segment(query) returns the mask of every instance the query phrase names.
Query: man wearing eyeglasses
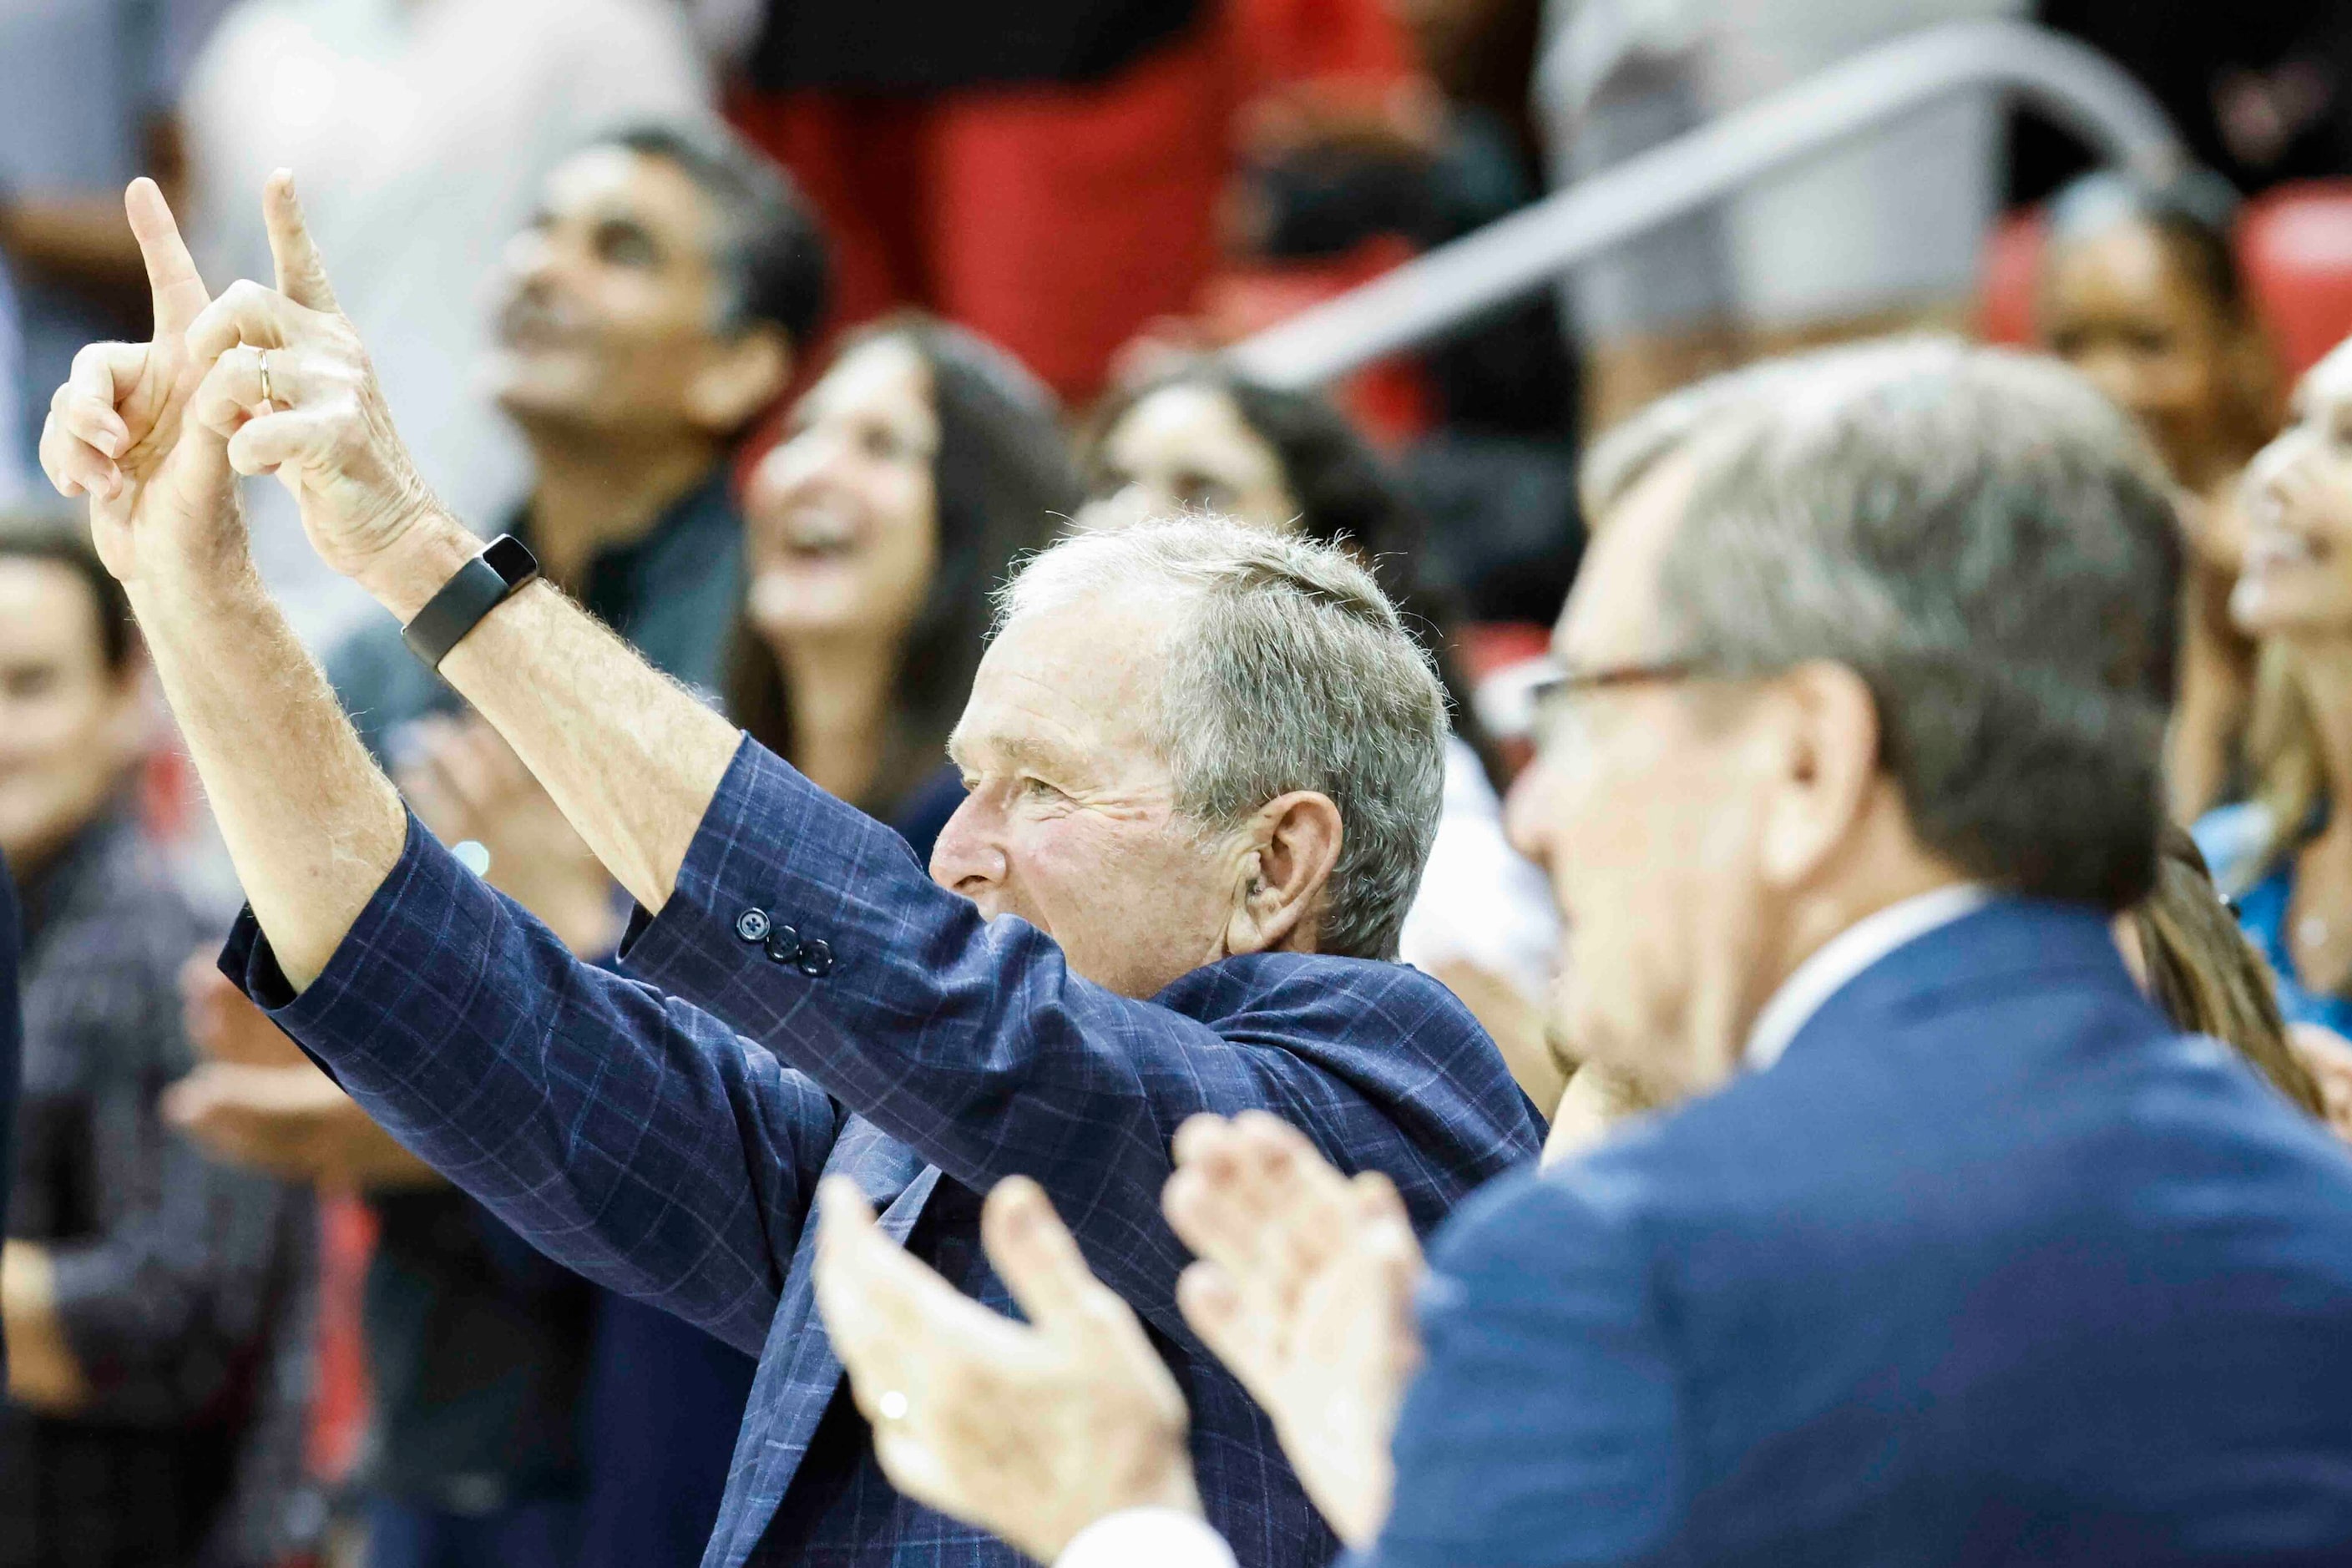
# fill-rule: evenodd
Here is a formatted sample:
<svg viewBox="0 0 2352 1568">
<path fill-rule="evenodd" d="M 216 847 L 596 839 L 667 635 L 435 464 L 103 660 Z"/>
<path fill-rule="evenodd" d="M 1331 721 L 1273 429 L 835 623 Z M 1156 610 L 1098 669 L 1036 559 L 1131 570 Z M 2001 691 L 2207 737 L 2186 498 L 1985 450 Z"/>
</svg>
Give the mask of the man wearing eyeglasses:
<svg viewBox="0 0 2352 1568">
<path fill-rule="evenodd" d="M 1424 1270 L 1391 1194 L 1334 1172 L 1296 1131 L 1263 1115 L 1186 1124 L 1164 1207 L 1198 1262 L 1179 1290 L 1191 1326 L 1272 1413 L 1288 1458 L 1360 1568 L 1473 1564 L 2314 1563 L 2352 1561 L 2352 1167 L 2331 1138 L 2214 1042 L 2179 1037 L 2135 988 L 2109 931 L 2153 873 L 2179 546 L 2164 482 L 2120 417 L 2058 367 L 1940 343 L 1851 350 L 1666 406 L 1596 456 L 1604 518 L 1558 635 L 1542 751 L 1514 812 L 1523 842 L 1549 865 L 1568 926 L 1557 1022 L 1570 1047 L 1682 1108 L 1634 1124 L 1582 1158 L 1492 1183 L 1440 1230 Z M 1008 1182 L 989 1198 L 990 1254 L 1032 1323 L 1010 1331 L 887 1243 L 851 1192 L 829 1190 L 817 1289 L 860 1397 L 919 1388 L 920 1402 L 884 1407 L 878 1452 L 900 1485 L 1067 1568 L 1227 1562 L 1169 1479 L 1183 1404 L 1032 1187 Z"/>
</svg>

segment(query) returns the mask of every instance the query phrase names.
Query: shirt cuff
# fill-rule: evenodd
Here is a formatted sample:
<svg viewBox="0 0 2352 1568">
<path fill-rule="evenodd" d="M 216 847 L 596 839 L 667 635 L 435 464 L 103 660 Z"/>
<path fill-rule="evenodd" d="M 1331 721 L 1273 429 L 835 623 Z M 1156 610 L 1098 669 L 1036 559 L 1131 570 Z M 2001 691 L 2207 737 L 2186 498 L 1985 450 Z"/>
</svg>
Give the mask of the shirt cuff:
<svg viewBox="0 0 2352 1568">
<path fill-rule="evenodd" d="M 1150 1507 L 1124 1510 L 1097 1520 L 1076 1535 L 1055 1561 L 1054 1568 L 1235 1568 L 1235 1559 L 1224 1540 L 1199 1516 L 1174 1509 Z"/>
</svg>

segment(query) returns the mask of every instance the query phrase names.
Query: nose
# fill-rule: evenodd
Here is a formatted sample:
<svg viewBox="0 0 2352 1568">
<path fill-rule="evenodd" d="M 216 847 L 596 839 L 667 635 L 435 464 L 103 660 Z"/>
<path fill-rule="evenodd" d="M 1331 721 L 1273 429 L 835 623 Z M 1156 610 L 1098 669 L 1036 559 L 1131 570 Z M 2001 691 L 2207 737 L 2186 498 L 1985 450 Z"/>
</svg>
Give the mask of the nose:
<svg viewBox="0 0 2352 1568">
<path fill-rule="evenodd" d="M 940 831 L 935 842 L 929 869 L 934 882 L 977 901 L 990 889 L 1003 883 L 1008 868 L 996 812 L 982 790 L 969 794 Z"/>
<path fill-rule="evenodd" d="M 1508 842 L 1522 855 L 1549 869 L 1550 841 L 1545 795 L 1548 792 L 1548 764 L 1540 754 L 1521 770 L 1507 790 L 1504 803 L 1504 826 Z"/>
<path fill-rule="evenodd" d="M 2315 445 L 2300 426 L 2291 426 L 2259 451 L 2248 467 L 2242 494 L 2258 509 L 2278 510 L 2286 504 L 2294 479 L 2307 461 Z"/>
<path fill-rule="evenodd" d="M 818 421 L 779 442 L 762 460 L 754 479 L 774 500 L 782 500 L 805 487 L 839 477 L 845 470 L 853 447 L 848 435 L 826 422 Z"/>
<path fill-rule="evenodd" d="M 539 226 L 526 226 L 516 233 L 508 242 L 503 258 L 510 286 L 519 290 L 545 286 L 554 268 L 556 248 L 550 237 Z"/>
</svg>

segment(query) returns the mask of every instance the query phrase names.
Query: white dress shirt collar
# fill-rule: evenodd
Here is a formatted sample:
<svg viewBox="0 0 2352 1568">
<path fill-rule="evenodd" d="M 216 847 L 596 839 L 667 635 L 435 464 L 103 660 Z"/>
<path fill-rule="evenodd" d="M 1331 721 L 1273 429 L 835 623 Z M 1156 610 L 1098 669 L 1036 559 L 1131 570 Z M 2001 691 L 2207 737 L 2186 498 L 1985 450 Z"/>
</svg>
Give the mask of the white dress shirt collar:
<svg viewBox="0 0 2352 1568">
<path fill-rule="evenodd" d="M 1831 939 L 1803 962 L 1764 1005 L 1749 1033 L 1744 1054 L 1745 1066 L 1755 1070 L 1772 1066 L 1818 1010 L 1849 982 L 1900 947 L 1983 906 L 1994 895 L 1983 885 L 1965 882 L 1945 886 L 1903 900 L 1866 916 Z"/>
</svg>

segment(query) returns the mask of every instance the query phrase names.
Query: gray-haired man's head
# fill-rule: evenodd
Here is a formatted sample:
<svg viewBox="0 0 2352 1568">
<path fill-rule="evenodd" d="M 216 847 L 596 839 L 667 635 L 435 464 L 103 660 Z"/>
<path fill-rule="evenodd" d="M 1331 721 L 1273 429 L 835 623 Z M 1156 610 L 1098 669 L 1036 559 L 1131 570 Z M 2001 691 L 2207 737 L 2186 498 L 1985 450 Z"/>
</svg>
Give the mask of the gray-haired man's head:
<svg viewBox="0 0 2352 1568">
<path fill-rule="evenodd" d="M 1556 641 L 1570 681 L 1553 704 L 1545 755 L 1514 815 L 1524 839 L 1549 861 L 1570 925 L 1560 1028 L 1572 1047 L 1696 1088 L 1728 1072 L 1757 1008 L 1806 954 L 1864 913 L 1956 879 L 2116 910 L 2147 888 L 2160 816 L 2158 754 L 2171 689 L 2179 538 L 2160 467 L 2126 422 L 2074 374 L 2052 363 L 1944 342 L 1914 341 L 1842 350 L 1765 368 L 1681 395 L 1611 441 L 1626 462 Z"/>
<path fill-rule="evenodd" d="M 1434 833 L 1443 784 L 1445 701 L 1434 670 L 1367 570 L 1344 551 L 1220 520 L 1193 518 L 1072 537 L 1034 558 L 1006 590 L 997 631 L 950 747 L 972 792 L 937 843 L 931 871 L 990 915 L 1017 914 L 1056 939 L 1076 971 L 1127 994 L 1150 995 L 1190 970 L 1230 954 L 1284 950 L 1391 958 Z"/>
</svg>

